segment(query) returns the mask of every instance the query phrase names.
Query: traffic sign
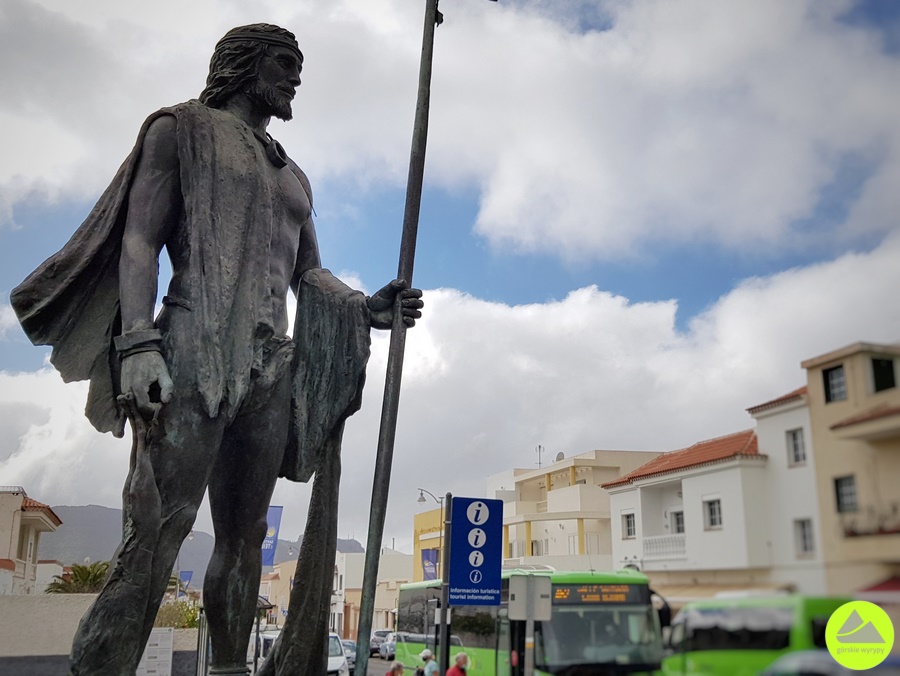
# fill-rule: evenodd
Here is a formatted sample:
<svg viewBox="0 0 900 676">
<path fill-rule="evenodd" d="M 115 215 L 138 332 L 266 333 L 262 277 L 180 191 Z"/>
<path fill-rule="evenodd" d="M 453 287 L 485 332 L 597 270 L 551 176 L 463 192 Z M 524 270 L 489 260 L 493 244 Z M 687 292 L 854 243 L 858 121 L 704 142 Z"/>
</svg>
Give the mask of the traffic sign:
<svg viewBox="0 0 900 676">
<path fill-rule="evenodd" d="M 452 501 L 449 579 L 449 605 L 500 605 L 502 551 L 503 501 L 477 498 L 454 497 Z"/>
</svg>

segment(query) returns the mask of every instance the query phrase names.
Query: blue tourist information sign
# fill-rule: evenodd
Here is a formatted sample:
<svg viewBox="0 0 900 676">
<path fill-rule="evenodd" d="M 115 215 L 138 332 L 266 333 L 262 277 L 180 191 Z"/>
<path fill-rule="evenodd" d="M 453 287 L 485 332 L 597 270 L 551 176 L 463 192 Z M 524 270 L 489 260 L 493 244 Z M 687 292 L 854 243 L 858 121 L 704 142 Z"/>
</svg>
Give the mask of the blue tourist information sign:
<svg viewBox="0 0 900 676">
<path fill-rule="evenodd" d="M 449 605 L 500 605 L 500 589 L 501 585 L 503 501 L 474 498 L 454 497 L 452 501 L 449 579 Z"/>
</svg>

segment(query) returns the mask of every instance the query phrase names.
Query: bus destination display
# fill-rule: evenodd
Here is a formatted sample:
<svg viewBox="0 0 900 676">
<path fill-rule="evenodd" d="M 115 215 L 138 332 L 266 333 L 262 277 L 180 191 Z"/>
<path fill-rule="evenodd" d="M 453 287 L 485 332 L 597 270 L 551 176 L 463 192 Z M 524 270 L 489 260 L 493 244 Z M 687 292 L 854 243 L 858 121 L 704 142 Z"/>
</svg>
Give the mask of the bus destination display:
<svg viewBox="0 0 900 676">
<path fill-rule="evenodd" d="M 649 588 L 644 585 L 618 584 L 554 584 L 553 589 L 553 603 L 559 605 L 612 604 L 640 604 L 649 602 Z"/>
</svg>

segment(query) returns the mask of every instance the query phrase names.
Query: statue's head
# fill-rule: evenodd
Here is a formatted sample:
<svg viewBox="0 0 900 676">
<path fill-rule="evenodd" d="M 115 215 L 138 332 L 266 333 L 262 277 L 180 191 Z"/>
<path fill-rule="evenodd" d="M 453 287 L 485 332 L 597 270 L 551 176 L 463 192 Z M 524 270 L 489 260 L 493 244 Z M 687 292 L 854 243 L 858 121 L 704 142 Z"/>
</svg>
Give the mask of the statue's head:
<svg viewBox="0 0 900 676">
<path fill-rule="evenodd" d="M 253 24 L 234 28 L 227 32 L 217 44 L 211 60 L 206 86 L 200 96 L 200 101 L 213 108 L 222 108 L 235 94 L 244 93 L 260 105 L 268 108 L 267 113 L 284 120 L 290 120 L 292 116 L 291 103 L 292 95 L 260 79 L 260 70 L 263 59 L 268 56 L 275 57 L 296 58 L 302 67 L 303 56 L 292 32 L 271 24 Z"/>
</svg>

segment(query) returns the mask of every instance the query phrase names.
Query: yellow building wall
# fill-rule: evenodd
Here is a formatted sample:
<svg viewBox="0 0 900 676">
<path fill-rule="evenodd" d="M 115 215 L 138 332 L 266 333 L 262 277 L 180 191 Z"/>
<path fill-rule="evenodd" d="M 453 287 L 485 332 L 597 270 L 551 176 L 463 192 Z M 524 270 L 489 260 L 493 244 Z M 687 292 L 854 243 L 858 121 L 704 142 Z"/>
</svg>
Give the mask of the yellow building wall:
<svg viewBox="0 0 900 676">
<path fill-rule="evenodd" d="M 896 521 L 890 513 L 900 505 L 900 434 L 890 433 L 887 438 L 872 440 L 840 438 L 847 435 L 840 429 L 830 429 L 836 424 L 866 413 L 900 406 L 900 386 L 874 393 L 871 378 L 871 358 L 882 354 L 864 349 L 856 352 L 844 350 L 836 351 L 832 360 L 825 356 L 806 361 L 811 428 L 820 507 L 822 550 L 826 563 L 826 584 L 830 593 L 841 594 L 851 593 L 900 572 L 900 533 L 849 536 L 844 533 L 850 526 L 868 530 L 876 512 L 892 522 Z M 843 364 L 848 399 L 826 403 L 823 370 Z M 856 512 L 838 513 L 834 482 L 836 477 L 854 476 L 858 508 Z M 900 360 L 895 359 L 895 375 L 900 381 Z M 887 348 L 890 357 L 896 349 Z"/>
<path fill-rule="evenodd" d="M 424 581 L 424 575 L 422 563 L 422 549 L 438 549 L 438 570 L 440 575 L 440 566 L 442 558 L 441 546 L 442 542 L 440 535 L 443 530 L 442 510 L 438 508 L 414 515 L 413 554 L 413 582 Z M 436 536 L 422 540 L 422 536 L 432 535 Z"/>
</svg>

